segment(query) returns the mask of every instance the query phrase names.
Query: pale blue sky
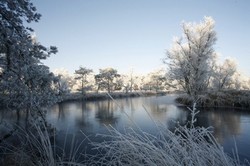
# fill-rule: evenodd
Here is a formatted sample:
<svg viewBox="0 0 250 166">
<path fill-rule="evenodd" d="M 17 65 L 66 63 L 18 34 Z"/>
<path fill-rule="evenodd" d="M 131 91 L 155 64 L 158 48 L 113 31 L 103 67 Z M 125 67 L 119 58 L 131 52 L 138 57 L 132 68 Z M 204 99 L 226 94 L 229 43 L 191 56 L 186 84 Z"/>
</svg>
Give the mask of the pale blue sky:
<svg viewBox="0 0 250 166">
<path fill-rule="evenodd" d="M 250 0 L 145 0 L 32 0 L 38 10 L 42 15 L 40 22 L 31 25 L 35 30 L 39 42 L 46 46 L 53 45 L 57 46 L 59 50 L 58 54 L 53 56 L 44 62 L 52 70 L 59 68 L 63 68 L 67 69 L 72 73 L 81 66 L 90 68 L 97 72 L 99 68 L 114 67 L 120 72 L 127 72 L 132 69 L 139 73 L 147 73 L 162 66 L 162 60 L 165 56 L 165 52 L 170 47 L 173 37 L 181 35 L 181 27 L 180 25 L 182 21 L 200 22 L 204 16 L 212 16 L 216 22 L 215 29 L 217 33 L 218 40 L 215 46 L 215 50 L 223 55 L 222 59 L 229 56 L 237 59 L 240 69 L 250 76 Z"/>
</svg>

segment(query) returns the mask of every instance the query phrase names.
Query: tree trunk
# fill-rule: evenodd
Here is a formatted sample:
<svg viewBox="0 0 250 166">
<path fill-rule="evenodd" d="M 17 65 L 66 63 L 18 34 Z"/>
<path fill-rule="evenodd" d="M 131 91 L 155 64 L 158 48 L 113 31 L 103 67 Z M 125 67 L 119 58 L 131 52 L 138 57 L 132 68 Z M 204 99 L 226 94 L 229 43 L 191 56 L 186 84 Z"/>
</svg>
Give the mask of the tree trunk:
<svg viewBox="0 0 250 166">
<path fill-rule="evenodd" d="M 7 65 L 6 63 L 7 70 L 8 72 L 11 68 L 11 60 L 10 55 L 11 57 L 10 53 L 11 55 L 9 46 L 10 45 L 6 44 L 6 57 Z"/>
<path fill-rule="evenodd" d="M 110 93 L 110 81 L 108 79 L 108 93 Z"/>
</svg>

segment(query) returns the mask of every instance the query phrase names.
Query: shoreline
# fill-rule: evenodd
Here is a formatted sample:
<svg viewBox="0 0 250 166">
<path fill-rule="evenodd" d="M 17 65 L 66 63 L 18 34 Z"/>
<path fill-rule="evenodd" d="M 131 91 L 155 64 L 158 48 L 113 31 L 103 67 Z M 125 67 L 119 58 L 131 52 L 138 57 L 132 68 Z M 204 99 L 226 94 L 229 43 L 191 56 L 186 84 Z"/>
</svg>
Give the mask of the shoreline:
<svg viewBox="0 0 250 166">
<path fill-rule="evenodd" d="M 197 103 L 197 108 L 237 108 L 250 110 L 250 91 L 246 90 L 226 90 L 222 91 L 210 91 L 205 94 L 203 94 L 199 95 L 199 99 Z M 192 102 L 190 98 L 187 94 L 183 94 L 178 97 L 175 100 L 177 103 L 182 104 L 185 106 L 191 106 L 192 104 Z"/>
<path fill-rule="evenodd" d="M 111 99 L 111 97 L 114 99 L 127 98 L 136 97 L 140 97 L 157 96 L 162 96 L 172 93 L 170 92 L 165 92 L 167 91 L 161 92 L 152 92 L 154 91 L 143 92 L 139 91 L 141 92 L 130 92 L 126 93 L 120 92 L 115 92 L 107 93 L 109 92 L 91 93 L 87 93 L 84 95 L 83 95 L 80 93 L 71 93 L 63 96 L 61 100 L 57 103 L 59 103 L 71 101 L 82 101 L 80 100 L 89 101 L 95 101 Z"/>
<path fill-rule="evenodd" d="M 199 95 L 199 100 L 197 104 L 197 108 L 232 108 L 250 110 L 250 91 L 246 90 L 225 90 L 223 91 L 210 91 L 206 93 Z M 192 102 L 187 94 L 176 92 L 163 91 L 159 92 L 151 91 L 141 92 L 143 91 L 140 91 L 136 92 L 130 92 L 126 93 L 122 92 L 110 92 L 112 93 L 104 92 L 97 93 L 93 92 L 87 93 L 84 96 L 80 93 L 70 93 L 66 95 L 63 96 L 61 100 L 56 103 L 60 103 L 72 101 L 96 101 L 112 99 L 130 98 L 137 97 L 161 96 L 162 96 L 170 94 L 178 94 L 180 95 L 176 97 L 175 101 L 178 106 L 190 107 L 192 104 Z"/>
</svg>

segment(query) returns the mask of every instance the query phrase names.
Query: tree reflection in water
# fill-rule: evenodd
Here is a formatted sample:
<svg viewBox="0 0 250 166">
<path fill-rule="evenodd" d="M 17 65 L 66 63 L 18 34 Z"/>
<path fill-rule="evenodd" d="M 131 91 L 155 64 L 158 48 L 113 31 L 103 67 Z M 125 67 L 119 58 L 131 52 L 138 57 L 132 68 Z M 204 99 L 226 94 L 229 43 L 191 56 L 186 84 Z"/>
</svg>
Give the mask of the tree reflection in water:
<svg viewBox="0 0 250 166">
<path fill-rule="evenodd" d="M 208 127 L 209 126 L 213 126 L 213 133 L 216 139 L 221 143 L 223 143 L 225 139 L 230 137 L 239 135 L 241 132 L 241 123 L 240 125 L 241 119 L 241 111 L 234 111 L 234 109 L 226 108 L 221 108 L 217 109 L 205 109 L 198 114 L 197 117 L 197 125 L 202 126 Z"/>
<path fill-rule="evenodd" d="M 115 112 L 118 108 L 118 107 L 113 101 L 109 100 L 105 101 L 101 101 L 97 103 L 97 105 L 96 116 L 95 116 L 101 124 L 110 125 L 112 125 L 116 123 L 118 119 L 118 117 L 114 115 L 114 110 Z"/>
<path fill-rule="evenodd" d="M 61 120 L 59 119 L 64 120 L 65 118 L 64 105 L 64 104 L 65 103 L 59 103 L 58 106 L 58 120 Z"/>
<path fill-rule="evenodd" d="M 144 131 L 154 134 L 156 125 L 153 121 L 162 123 L 167 125 L 169 129 L 173 131 L 179 125 L 185 125 L 190 120 L 189 117 L 190 112 L 184 107 L 177 106 L 174 100 L 174 96 L 170 96 L 130 98 L 116 99 L 114 101 L 110 100 L 96 101 L 92 101 L 66 102 L 54 105 L 48 112 L 47 117 L 48 123 L 51 123 L 56 128 L 58 136 L 58 140 L 64 141 L 62 135 L 72 134 L 78 134 L 79 139 L 82 139 L 81 131 L 88 134 L 105 133 L 107 128 L 103 125 L 111 125 L 117 129 L 123 130 L 126 127 L 133 127 L 133 121 Z M 206 127 L 213 126 L 213 133 L 214 135 L 222 145 L 226 144 L 224 148 L 231 152 L 234 145 L 234 136 L 237 143 L 238 150 L 249 156 L 249 147 L 250 149 L 249 138 L 250 128 L 248 127 L 250 123 L 250 113 L 229 109 L 217 108 L 219 109 L 198 109 L 201 111 L 197 115 L 197 120 L 196 125 Z M 10 123 L 16 124 L 17 117 L 16 112 L 12 111 L 5 112 L 1 110 L 0 115 L 0 137 L 2 137 L 4 133 L 8 132 L 3 125 L 4 120 Z M 21 124 L 23 124 L 23 120 L 25 120 L 25 112 L 21 112 L 20 116 Z"/>
</svg>

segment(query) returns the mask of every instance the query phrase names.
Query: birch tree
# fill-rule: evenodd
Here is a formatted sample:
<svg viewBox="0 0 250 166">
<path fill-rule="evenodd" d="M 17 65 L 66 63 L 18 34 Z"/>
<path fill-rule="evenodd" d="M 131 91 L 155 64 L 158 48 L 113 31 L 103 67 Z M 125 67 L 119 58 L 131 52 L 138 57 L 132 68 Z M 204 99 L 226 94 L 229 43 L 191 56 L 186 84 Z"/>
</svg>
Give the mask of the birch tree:
<svg viewBox="0 0 250 166">
<path fill-rule="evenodd" d="M 215 21 L 210 17 L 204 17 L 203 21 L 199 23 L 182 23 L 183 36 L 180 38 L 175 38 L 173 42 L 172 47 L 167 51 L 166 56 L 163 63 L 168 64 L 169 78 L 178 82 L 186 93 L 196 99 L 199 94 L 207 90 L 211 76 L 214 63 L 214 59 L 215 53 L 213 47 L 216 41 L 216 33 L 214 29 Z"/>
</svg>

